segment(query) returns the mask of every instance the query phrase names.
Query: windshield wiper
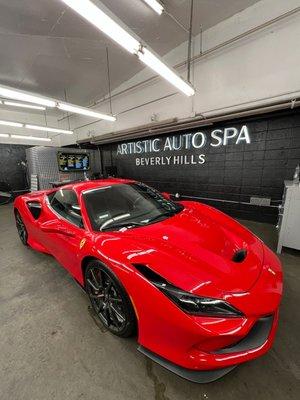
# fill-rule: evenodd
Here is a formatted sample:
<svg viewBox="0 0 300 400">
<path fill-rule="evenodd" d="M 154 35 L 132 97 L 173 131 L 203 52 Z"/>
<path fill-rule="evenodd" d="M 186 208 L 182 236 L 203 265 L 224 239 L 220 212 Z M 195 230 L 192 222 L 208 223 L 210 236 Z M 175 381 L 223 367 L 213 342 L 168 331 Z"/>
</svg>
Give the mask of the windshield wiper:
<svg viewBox="0 0 300 400">
<path fill-rule="evenodd" d="M 112 230 L 116 228 L 119 228 L 133 226 L 144 226 L 144 224 L 137 222 L 121 222 L 123 223 L 113 224 L 108 225 L 110 226 L 104 227 L 105 228 L 99 230 L 103 231 L 108 230 Z"/>
<path fill-rule="evenodd" d="M 148 224 L 149 223 L 153 222 L 163 217 L 168 217 L 169 215 L 169 217 L 173 216 L 178 213 L 175 211 L 168 211 L 170 212 L 163 213 L 154 217 L 153 218 L 148 220 Z"/>
</svg>

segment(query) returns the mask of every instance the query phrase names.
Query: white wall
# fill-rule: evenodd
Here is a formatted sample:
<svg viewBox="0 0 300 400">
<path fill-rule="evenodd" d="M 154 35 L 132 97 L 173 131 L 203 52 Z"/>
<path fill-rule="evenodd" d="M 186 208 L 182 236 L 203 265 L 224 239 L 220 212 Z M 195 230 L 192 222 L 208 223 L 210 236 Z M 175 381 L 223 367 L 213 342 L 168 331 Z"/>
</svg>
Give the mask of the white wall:
<svg viewBox="0 0 300 400">
<path fill-rule="evenodd" d="M 113 99 L 113 111 L 117 116 L 117 123 L 101 121 L 93 124 L 93 120 L 77 116 L 71 117 L 71 128 L 76 130 L 74 137 L 62 135 L 54 140 L 53 144 L 57 145 L 72 144 L 77 140 L 151 123 L 151 115 L 156 114 L 159 122 L 171 118 L 185 118 L 200 114 L 212 115 L 237 104 L 241 108 L 246 107 L 248 102 L 255 102 L 262 99 L 262 103 L 279 98 L 289 92 L 287 98 L 293 98 L 300 94 L 300 53 L 299 49 L 300 27 L 300 12 L 293 15 L 251 35 L 208 56 L 203 57 L 193 65 L 193 83 L 197 91 L 195 96 L 188 98 L 178 92 L 165 81 L 158 79 L 128 92 Z M 203 33 L 203 52 L 257 26 L 300 6 L 300 0 L 262 0 L 253 6 L 209 29 Z M 187 43 L 184 43 L 165 56 L 165 60 L 172 66 L 186 59 Z M 112 93 L 116 93 L 148 78 L 153 75 L 150 69 L 146 68 L 128 81 L 124 83 Z M 67 120 L 59 121 L 54 117 L 48 125 L 67 127 Z M 199 36 L 194 39 L 194 55 L 199 53 L 200 45 Z M 108 103 L 104 102 L 98 109 L 107 112 Z M 179 72 L 186 78 L 186 71 L 182 68 Z M 173 95 L 158 101 L 154 100 L 168 95 Z M 138 107 L 136 110 L 128 111 L 132 107 Z M 0 137 L 0 142 L 6 141 Z M 0 112 L 0 119 L 4 117 Z M 18 120 L 24 121 L 25 117 Z M 81 128 L 84 124 L 90 124 Z"/>
<path fill-rule="evenodd" d="M 34 111 L 36 112 L 26 112 L 22 109 L 0 105 L 0 120 L 16 122 L 45 126 L 46 124 L 44 112 Z M 52 142 L 37 141 L 33 141 L 0 137 L 0 143 L 25 144 L 52 146 L 61 146 L 61 136 L 53 136 L 57 134 L 49 134 L 49 137 L 53 138 Z M 11 134 L 32 136 L 43 137 L 47 137 L 47 133 L 40 131 L 6 126 L 4 125 L 0 125 L 0 133 L 5 134 Z M 63 123 L 59 123 L 58 118 L 63 114 L 59 113 L 55 113 L 52 115 L 47 115 L 47 126 L 52 127 L 56 127 L 68 130 L 67 121 L 63 121 Z"/>
<path fill-rule="evenodd" d="M 97 136 L 106 133 L 131 128 L 150 123 L 152 114 L 157 114 L 159 122 L 173 117 L 182 118 L 192 117 L 195 113 L 205 114 L 211 111 L 262 99 L 266 99 L 284 95 L 290 92 L 300 92 L 300 53 L 299 49 L 300 27 L 300 12 L 278 22 L 214 53 L 209 56 L 204 57 L 193 66 L 193 83 L 197 91 L 193 98 L 188 98 L 178 93 L 171 97 L 146 105 L 120 115 L 115 123 L 100 122 L 75 130 L 79 139 L 93 135 Z M 203 52 L 221 43 L 300 6 L 300 0 L 262 0 L 251 7 L 211 28 L 203 33 Z M 150 84 L 145 85 L 113 99 L 113 111 L 117 114 L 175 92 L 172 86 L 159 78 Z M 171 65 L 175 65 L 186 58 L 187 50 L 186 42 L 166 55 L 165 59 Z M 115 90 L 114 94 L 153 75 L 150 69 L 147 68 Z M 78 127 L 92 121 L 76 117 L 72 119 L 72 127 Z M 194 39 L 194 54 L 199 54 L 199 36 Z M 63 143 L 70 143 L 71 138 L 63 137 Z M 186 76 L 186 70 L 180 70 L 181 76 Z M 101 106 L 107 108 L 107 102 Z M 296 95 L 290 94 L 291 99 Z"/>
</svg>

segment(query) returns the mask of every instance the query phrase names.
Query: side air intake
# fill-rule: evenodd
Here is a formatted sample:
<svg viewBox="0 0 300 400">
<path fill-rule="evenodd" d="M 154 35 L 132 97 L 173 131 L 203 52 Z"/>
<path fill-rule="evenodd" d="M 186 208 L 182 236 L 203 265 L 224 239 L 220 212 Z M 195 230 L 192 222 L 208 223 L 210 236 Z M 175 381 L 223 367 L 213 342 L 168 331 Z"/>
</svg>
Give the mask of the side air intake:
<svg viewBox="0 0 300 400">
<path fill-rule="evenodd" d="M 246 259 L 247 254 L 247 250 L 245 249 L 239 249 L 241 250 L 237 250 L 234 254 L 232 258 L 232 261 L 239 263 L 243 261 L 244 261 L 245 257 Z"/>
</svg>

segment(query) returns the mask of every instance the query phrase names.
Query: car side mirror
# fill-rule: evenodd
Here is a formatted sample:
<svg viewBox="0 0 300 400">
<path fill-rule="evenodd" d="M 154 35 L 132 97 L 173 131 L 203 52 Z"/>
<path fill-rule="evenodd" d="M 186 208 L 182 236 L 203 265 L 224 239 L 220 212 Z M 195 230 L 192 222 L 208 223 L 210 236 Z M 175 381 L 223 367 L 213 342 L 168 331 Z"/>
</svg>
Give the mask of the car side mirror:
<svg viewBox="0 0 300 400">
<path fill-rule="evenodd" d="M 178 201 L 179 200 L 181 199 L 181 196 L 177 191 L 174 196 L 173 194 L 174 199 Z"/>
<path fill-rule="evenodd" d="M 181 195 L 178 192 L 174 195 L 166 192 L 162 192 L 163 197 L 168 200 L 179 201 L 181 199 Z"/>
<path fill-rule="evenodd" d="M 164 192 L 161 193 L 163 197 L 167 200 L 171 200 L 171 196 L 170 193 Z"/>
</svg>

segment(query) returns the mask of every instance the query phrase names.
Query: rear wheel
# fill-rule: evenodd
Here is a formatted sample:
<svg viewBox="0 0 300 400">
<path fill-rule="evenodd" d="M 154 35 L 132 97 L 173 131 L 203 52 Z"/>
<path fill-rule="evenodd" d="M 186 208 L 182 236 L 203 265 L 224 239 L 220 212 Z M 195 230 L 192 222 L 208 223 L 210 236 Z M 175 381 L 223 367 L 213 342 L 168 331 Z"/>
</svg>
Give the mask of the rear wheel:
<svg viewBox="0 0 300 400">
<path fill-rule="evenodd" d="M 16 225 L 21 242 L 26 246 L 28 241 L 28 235 L 26 227 L 23 221 L 19 212 L 17 211 L 15 211 L 15 215 Z"/>
<path fill-rule="evenodd" d="M 87 267 L 85 273 L 85 282 L 86 290 L 91 302 L 93 309 L 105 327 L 114 334 L 121 337 L 128 337 L 134 334 L 136 330 L 136 320 L 134 310 L 130 299 L 123 286 L 114 273 L 99 261 L 95 260 L 90 262 Z"/>
</svg>

